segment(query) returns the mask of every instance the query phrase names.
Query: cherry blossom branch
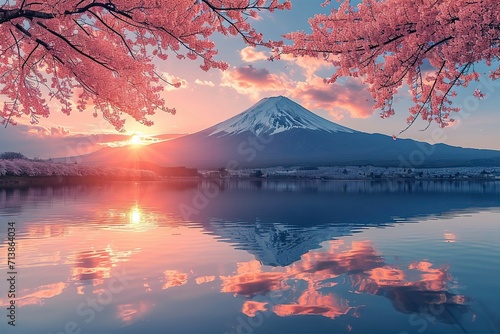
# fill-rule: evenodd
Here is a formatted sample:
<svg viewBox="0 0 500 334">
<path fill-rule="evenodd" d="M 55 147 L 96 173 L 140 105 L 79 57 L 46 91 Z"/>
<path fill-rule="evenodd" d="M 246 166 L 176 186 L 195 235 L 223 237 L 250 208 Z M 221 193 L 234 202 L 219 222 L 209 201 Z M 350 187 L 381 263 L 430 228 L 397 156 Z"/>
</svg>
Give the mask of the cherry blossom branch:
<svg viewBox="0 0 500 334">
<path fill-rule="evenodd" d="M 165 84 L 177 87 L 177 82 L 171 83 L 160 75 L 153 60 L 157 58 L 165 60 L 171 52 L 179 58 L 203 59 L 202 70 L 213 68 L 226 69 L 228 64 L 214 59 L 217 54 L 216 46 L 209 38 L 215 33 L 238 35 L 248 44 L 256 45 L 262 42 L 262 35 L 257 33 L 246 18 L 257 16 L 257 11 L 265 10 L 290 9 L 289 0 L 238 0 L 172 1 L 142 0 L 63 0 L 30 1 L 21 0 L 17 2 L 7 2 L 0 6 L 0 72 L 0 93 L 8 100 L 0 114 L 4 122 L 13 123 L 12 117 L 27 114 L 35 121 L 50 114 L 50 109 L 45 98 L 47 94 L 61 104 L 63 112 L 70 113 L 72 106 L 83 112 L 90 103 L 94 106 L 94 115 L 98 112 L 119 130 L 123 129 L 124 120 L 123 115 L 128 114 L 136 120 L 147 125 L 152 123 L 145 118 L 159 109 L 174 113 L 174 109 L 166 107 L 166 103 L 161 93 Z M 79 88 L 78 95 L 74 96 L 75 88 Z"/>
<path fill-rule="evenodd" d="M 400 131 L 395 137 L 397 137 L 409 129 L 413 124 L 417 118 L 421 113 L 426 104 L 428 103 L 432 95 L 432 93 L 437 83 L 441 73 L 446 63 L 447 62 L 443 62 L 437 74 L 433 84 L 426 99 L 425 99 L 417 113 L 414 115 L 413 120 L 409 123 L 407 127 Z"/>
</svg>

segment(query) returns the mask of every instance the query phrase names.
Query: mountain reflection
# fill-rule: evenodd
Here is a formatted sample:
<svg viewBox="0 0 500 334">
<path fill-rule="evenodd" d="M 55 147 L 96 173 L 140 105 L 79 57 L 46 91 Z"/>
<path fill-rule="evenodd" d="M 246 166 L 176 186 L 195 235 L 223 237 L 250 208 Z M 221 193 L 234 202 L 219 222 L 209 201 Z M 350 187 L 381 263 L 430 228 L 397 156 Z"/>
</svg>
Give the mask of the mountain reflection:
<svg viewBox="0 0 500 334">
<path fill-rule="evenodd" d="M 404 267 L 388 264 L 376 250 L 370 241 L 352 242 L 349 246 L 340 241 L 330 241 L 322 250 L 308 252 L 298 261 L 286 267 L 266 269 L 257 261 L 239 263 L 236 274 L 232 276 L 221 276 L 222 283 L 221 292 L 229 293 L 246 298 L 241 311 L 248 316 L 254 316 L 259 312 L 271 311 L 279 316 L 306 315 L 321 315 L 330 319 L 353 312 L 363 305 L 351 305 L 347 297 L 340 297 L 336 293 L 347 279 L 354 294 L 363 293 L 381 296 L 390 299 L 396 310 L 406 313 L 421 312 L 431 314 L 439 320 L 444 322 L 457 321 L 457 317 L 469 310 L 465 296 L 451 292 L 450 288 L 453 278 L 447 268 L 433 268 L 433 264 L 427 261 L 414 262 Z M 275 295 L 282 296 L 277 303 Z"/>
<path fill-rule="evenodd" d="M 219 192 L 205 202 L 200 200 L 204 190 L 212 190 L 213 182 L 121 184 L 105 184 L 101 186 L 66 186 L 47 189 L 0 189 L 0 209 L 4 209 L 6 221 L 14 213 L 19 244 L 19 266 L 23 274 L 16 302 L 26 313 L 57 314 L 72 310 L 87 299 L 105 295 L 110 283 L 126 271 L 131 277 L 99 316 L 99 324 L 130 326 L 128 333 L 138 332 L 152 320 L 159 327 L 168 322 L 167 332 L 190 332 L 203 332 L 191 319 L 198 317 L 229 326 L 235 317 L 270 315 L 265 326 L 283 323 L 287 317 L 313 315 L 323 318 L 318 323 L 339 325 L 344 321 L 325 321 L 340 318 L 356 324 L 373 321 L 373 314 L 418 314 L 443 324 L 460 323 L 464 314 L 479 314 L 474 326 L 484 320 L 474 299 L 489 294 L 478 290 L 493 291 L 496 285 L 477 277 L 482 269 L 495 271 L 491 249 L 495 250 L 493 243 L 481 243 L 488 237 L 495 238 L 491 221 L 498 217 L 500 183 L 409 182 L 292 182 L 264 180 L 253 182 L 217 181 Z M 197 213 L 187 219 L 178 212 L 181 204 L 193 207 Z M 7 251 L 0 254 L 0 270 L 5 268 Z M 454 288 L 470 285 L 466 296 Z M 6 307 L 9 301 L 0 295 L 0 306 Z M 0 239 L 7 240 L 6 229 L 0 229 Z M 495 314 L 495 306 L 487 300 L 485 304 Z M 96 328 L 94 322 L 86 329 L 91 333 Z M 43 332 L 60 330 L 44 326 Z"/>
</svg>

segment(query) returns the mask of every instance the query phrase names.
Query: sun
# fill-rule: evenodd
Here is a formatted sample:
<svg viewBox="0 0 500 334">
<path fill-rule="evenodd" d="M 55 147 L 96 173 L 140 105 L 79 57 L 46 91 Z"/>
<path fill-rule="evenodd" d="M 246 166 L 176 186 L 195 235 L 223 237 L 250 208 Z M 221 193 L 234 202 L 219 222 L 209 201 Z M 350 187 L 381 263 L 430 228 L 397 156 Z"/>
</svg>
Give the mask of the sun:
<svg viewBox="0 0 500 334">
<path fill-rule="evenodd" d="M 134 145 L 135 146 L 144 144 L 140 136 L 136 134 L 129 139 L 129 140 L 130 145 Z"/>
</svg>

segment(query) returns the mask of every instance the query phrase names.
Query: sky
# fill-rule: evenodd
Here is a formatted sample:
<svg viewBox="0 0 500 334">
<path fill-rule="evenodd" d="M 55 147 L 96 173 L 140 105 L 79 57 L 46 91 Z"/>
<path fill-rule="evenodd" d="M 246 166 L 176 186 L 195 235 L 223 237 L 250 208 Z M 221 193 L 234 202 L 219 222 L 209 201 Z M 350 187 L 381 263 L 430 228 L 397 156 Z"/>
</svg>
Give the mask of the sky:
<svg viewBox="0 0 500 334">
<path fill-rule="evenodd" d="M 406 89 L 401 89 L 396 99 L 395 107 L 396 115 L 386 119 L 381 119 L 378 111 L 371 108 L 372 99 L 365 85 L 353 79 L 343 79 L 334 84 L 327 85 L 322 81 L 333 72 L 333 68 L 323 61 L 288 57 L 278 61 L 268 61 L 269 49 L 248 47 L 240 38 L 215 35 L 212 39 L 216 42 L 219 52 L 217 59 L 227 61 L 230 67 L 225 71 L 213 70 L 205 72 L 199 68 L 201 61 L 181 60 L 171 57 L 166 61 L 157 64 L 160 71 L 182 83 L 181 88 L 168 87 L 164 93 L 168 106 L 177 108 L 176 116 L 159 111 L 152 119 L 155 124 L 149 127 L 136 123 L 130 117 L 125 124 L 126 133 L 120 134 L 110 125 L 100 118 L 94 118 L 91 112 L 83 113 L 74 112 L 69 116 L 53 111 L 50 117 L 42 119 L 38 125 L 29 125 L 29 119 L 18 119 L 19 125 L 0 129 L 0 152 L 9 151 L 21 152 L 29 157 L 49 158 L 87 154 L 106 145 L 124 145 L 134 134 L 146 138 L 151 142 L 199 131 L 218 123 L 245 110 L 264 97 L 281 95 L 286 96 L 322 117 L 344 126 L 360 131 L 393 135 L 405 128 L 411 101 Z M 430 143 L 442 142 L 451 145 L 475 148 L 484 148 L 500 150 L 500 80 L 492 81 L 483 75 L 480 82 L 472 82 L 468 88 L 457 89 L 456 105 L 462 106 L 462 112 L 453 117 L 458 121 L 452 126 L 442 129 L 433 123 L 425 132 L 426 122 L 417 122 L 400 136 Z M 308 31 L 308 19 L 316 13 L 327 12 L 331 9 L 321 7 L 322 0 L 294 0 L 291 11 L 277 11 L 273 13 L 263 13 L 252 23 L 258 31 L 264 33 L 264 39 L 279 39 L 283 33 L 300 30 Z M 481 101 L 472 97 L 472 92 L 477 88 L 487 95 Z M 475 68 L 486 75 L 492 69 L 483 64 L 479 64 Z"/>
</svg>

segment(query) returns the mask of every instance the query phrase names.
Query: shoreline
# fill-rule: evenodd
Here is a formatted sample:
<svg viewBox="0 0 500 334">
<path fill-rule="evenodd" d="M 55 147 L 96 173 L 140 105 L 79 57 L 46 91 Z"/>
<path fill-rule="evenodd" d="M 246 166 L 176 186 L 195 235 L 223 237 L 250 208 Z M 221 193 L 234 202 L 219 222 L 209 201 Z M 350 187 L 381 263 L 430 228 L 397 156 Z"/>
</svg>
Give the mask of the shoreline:
<svg viewBox="0 0 500 334">
<path fill-rule="evenodd" d="M 281 176 L 277 177 L 273 176 L 265 177 L 223 177 L 219 178 L 211 177 L 159 177 L 156 179 L 149 179 L 118 177 L 114 178 L 106 177 L 84 176 L 0 176 L 0 188 L 13 187 L 45 186 L 83 184 L 123 183 L 121 182 L 132 183 L 142 182 L 151 183 L 184 182 L 214 182 L 237 181 L 248 181 L 293 182 L 307 181 L 324 182 L 337 181 L 350 182 L 415 182 L 422 181 L 426 182 L 431 181 L 452 182 L 500 182 L 500 178 L 492 177 L 426 177 L 422 178 L 402 177 L 376 177 L 354 178 L 339 178 L 329 177 L 321 178 L 290 176 Z"/>
</svg>

